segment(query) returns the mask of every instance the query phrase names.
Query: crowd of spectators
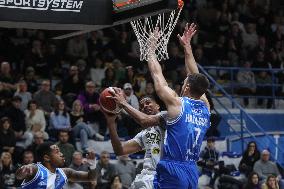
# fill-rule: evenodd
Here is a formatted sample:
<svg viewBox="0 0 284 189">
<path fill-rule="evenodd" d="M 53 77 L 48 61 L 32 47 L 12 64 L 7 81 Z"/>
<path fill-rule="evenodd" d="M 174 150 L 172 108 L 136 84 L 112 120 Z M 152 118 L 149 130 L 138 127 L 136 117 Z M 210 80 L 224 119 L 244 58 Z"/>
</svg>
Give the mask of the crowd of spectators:
<svg viewBox="0 0 284 189">
<path fill-rule="evenodd" d="M 239 163 L 238 170 L 238 175 L 234 174 L 237 169 L 233 164 L 229 164 L 225 165 L 224 160 L 221 159 L 221 154 L 216 148 L 215 143 L 215 139 L 211 137 L 207 139 L 207 145 L 201 153 L 200 156 L 200 160 L 198 161 L 198 165 L 200 168 L 201 175 L 199 181 L 199 188 L 201 189 L 205 188 L 210 189 L 216 188 L 223 189 L 280 189 L 284 187 L 284 183 L 283 176 L 280 172 L 279 168 L 275 162 L 271 160 L 270 154 L 269 150 L 265 149 L 261 152 L 258 149 L 256 142 L 252 141 L 248 143 L 246 148 Z"/>
<path fill-rule="evenodd" d="M 35 162 L 34 156 L 37 146 L 47 140 L 57 142 L 66 159 L 66 165 L 82 170 L 87 169 L 81 159 L 89 151 L 88 140 L 104 140 L 108 133 L 98 100 L 100 91 L 109 86 L 121 87 L 125 92 L 127 100 L 133 107 L 139 109 L 138 99 L 144 95 L 152 95 L 160 104 L 161 110 L 166 109 L 155 93 L 154 86 L 145 63 L 139 61 L 139 45 L 129 25 L 122 25 L 63 40 L 51 40 L 52 31 L 48 31 L 25 29 L 0 29 L 0 121 L 1 185 L 8 188 L 18 185 L 14 173 L 18 164 L 24 164 Z M 194 36 L 192 44 L 196 61 L 203 66 L 244 67 L 248 70 L 241 70 L 234 75 L 234 80 L 240 84 L 237 93 L 247 95 L 251 94 L 270 95 L 268 86 L 260 86 L 256 84 L 266 84 L 272 81 L 270 71 L 250 71 L 249 68 L 283 68 L 284 48 L 284 14 L 283 10 L 274 9 L 270 0 L 232 0 L 194 0 L 190 2 L 185 1 L 185 7 L 168 46 L 170 59 L 161 62 L 166 77 L 170 85 L 179 95 L 183 80 L 186 76 L 182 49 L 175 38 L 176 34 L 182 32 L 186 22 L 197 22 L 199 32 Z M 132 137 L 141 129 L 129 116 L 126 112 L 122 112 L 118 119 L 119 135 Z M 128 185 L 134 174 L 125 175 L 119 171 L 111 171 L 106 180 L 104 176 L 96 184 L 104 184 L 107 188 L 113 177 L 113 188 L 118 188 L 124 184 Z M 275 81 L 282 86 L 277 88 L 277 94 L 283 94 L 283 73 L 279 71 L 276 75 Z M 217 79 L 227 80 L 229 75 L 225 71 L 209 71 Z M 105 165 L 102 156 L 98 165 L 103 167 L 102 176 L 112 167 Z M 118 167 L 133 171 L 131 166 L 125 164 L 126 160 L 122 158 Z M 245 162 L 246 165 L 239 168 L 251 171 L 252 166 L 249 162 Z M 272 108 L 272 100 L 267 100 L 267 108 Z M 81 152 L 77 151 L 76 141 L 79 141 Z M 259 99 L 256 103 L 261 107 L 264 101 Z M 244 106 L 249 105 L 249 100 L 244 98 Z M 109 158 L 109 154 L 105 151 L 104 155 Z"/>
</svg>

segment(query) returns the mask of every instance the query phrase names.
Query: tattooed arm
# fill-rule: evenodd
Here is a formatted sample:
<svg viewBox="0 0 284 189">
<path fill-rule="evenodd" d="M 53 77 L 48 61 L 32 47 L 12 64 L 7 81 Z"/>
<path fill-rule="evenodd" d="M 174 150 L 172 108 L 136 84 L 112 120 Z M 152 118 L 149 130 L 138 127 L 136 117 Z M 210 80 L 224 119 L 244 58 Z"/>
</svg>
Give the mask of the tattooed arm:
<svg viewBox="0 0 284 189">
<path fill-rule="evenodd" d="M 64 168 L 63 170 L 67 177 L 69 181 L 76 182 L 89 182 L 96 181 L 97 177 L 97 173 L 96 169 L 91 166 L 90 170 L 87 172 L 80 171 L 76 171 L 70 168 Z"/>
</svg>

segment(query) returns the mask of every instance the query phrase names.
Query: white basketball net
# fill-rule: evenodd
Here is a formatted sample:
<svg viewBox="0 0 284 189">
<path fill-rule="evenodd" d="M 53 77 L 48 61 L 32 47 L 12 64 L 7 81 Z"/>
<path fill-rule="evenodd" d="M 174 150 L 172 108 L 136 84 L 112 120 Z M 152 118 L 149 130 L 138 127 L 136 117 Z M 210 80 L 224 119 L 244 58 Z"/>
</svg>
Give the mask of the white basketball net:
<svg viewBox="0 0 284 189">
<path fill-rule="evenodd" d="M 148 56 L 151 52 L 149 45 L 151 44 L 149 41 L 153 36 L 150 35 L 154 32 L 155 28 L 158 28 L 160 34 L 157 40 L 157 44 L 156 44 L 154 49 L 156 49 L 155 51 L 156 57 L 158 61 L 165 60 L 169 58 L 167 50 L 167 45 L 172 32 L 175 27 L 176 24 L 181 12 L 182 8 L 183 7 L 180 8 L 172 11 L 169 16 L 167 23 L 165 25 L 165 13 L 163 13 L 159 14 L 156 23 L 152 22 L 152 17 L 143 18 L 136 20 L 131 21 L 131 25 L 134 31 L 140 46 L 140 61 L 144 60 L 148 61 Z"/>
</svg>

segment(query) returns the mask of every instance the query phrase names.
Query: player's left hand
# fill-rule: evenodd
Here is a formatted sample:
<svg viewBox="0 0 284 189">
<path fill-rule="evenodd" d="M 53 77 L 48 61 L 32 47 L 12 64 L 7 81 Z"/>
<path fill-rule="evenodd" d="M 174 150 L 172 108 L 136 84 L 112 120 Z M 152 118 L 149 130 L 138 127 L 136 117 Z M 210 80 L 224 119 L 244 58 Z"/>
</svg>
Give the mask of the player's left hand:
<svg viewBox="0 0 284 189">
<path fill-rule="evenodd" d="M 112 95 L 113 96 L 109 96 L 106 98 L 110 98 L 114 100 L 115 100 L 116 103 L 120 106 L 124 104 L 124 103 L 128 103 L 127 102 L 125 98 L 125 95 L 122 89 L 121 88 L 113 87 L 114 91 L 110 91 L 110 92 Z"/>
<path fill-rule="evenodd" d="M 192 38 L 195 34 L 197 32 L 196 27 L 197 27 L 196 24 L 193 23 L 189 26 L 188 22 L 185 27 L 184 32 L 182 36 L 181 37 L 179 33 L 177 36 L 179 39 L 180 44 L 184 47 L 189 47 L 190 45 L 191 40 Z"/>
</svg>

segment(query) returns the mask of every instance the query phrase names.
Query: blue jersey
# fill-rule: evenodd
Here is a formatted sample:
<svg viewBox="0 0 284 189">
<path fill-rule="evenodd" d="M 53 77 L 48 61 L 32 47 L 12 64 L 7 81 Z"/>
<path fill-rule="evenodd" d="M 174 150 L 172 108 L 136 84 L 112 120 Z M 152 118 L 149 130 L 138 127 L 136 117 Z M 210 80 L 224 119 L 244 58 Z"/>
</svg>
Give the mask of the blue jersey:
<svg viewBox="0 0 284 189">
<path fill-rule="evenodd" d="M 27 182 L 24 181 L 21 186 L 24 189 L 62 189 L 63 187 L 67 182 L 67 178 L 64 172 L 61 168 L 56 168 L 56 172 L 54 173 L 50 172 L 47 168 L 42 165 L 42 164 L 39 163 L 35 165 L 39 168 L 38 169 L 37 172 L 34 178 L 31 180 Z"/>
<path fill-rule="evenodd" d="M 191 99 L 187 97 L 180 97 L 182 104 L 181 112 L 178 117 L 172 120 L 167 119 L 166 127 L 166 131 L 164 141 L 164 146 L 163 155 L 161 159 L 169 160 L 182 161 L 197 161 L 199 158 L 200 149 L 202 142 L 207 130 L 210 125 L 210 113 L 207 106 L 203 101 Z"/>
</svg>

